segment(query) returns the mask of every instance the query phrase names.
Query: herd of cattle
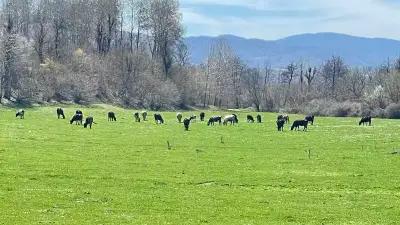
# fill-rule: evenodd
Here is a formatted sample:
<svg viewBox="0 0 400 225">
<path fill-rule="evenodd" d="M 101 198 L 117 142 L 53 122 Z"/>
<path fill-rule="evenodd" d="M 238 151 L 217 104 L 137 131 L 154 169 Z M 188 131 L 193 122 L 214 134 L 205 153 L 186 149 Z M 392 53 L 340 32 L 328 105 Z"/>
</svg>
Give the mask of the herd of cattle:
<svg viewBox="0 0 400 225">
<path fill-rule="evenodd" d="M 216 123 L 220 125 L 222 124 L 226 126 L 227 124 L 233 125 L 238 124 L 239 120 L 237 114 L 232 114 L 224 117 L 220 116 L 214 116 L 210 117 L 207 123 L 208 126 L 214 126 Z M 76 110 L 75 115 L 70 119 L 70 124 L 74 123 L 78 125 L 82 125 L 83 123 L 84 129 L 88 127 L 91 129 L 93 124 L 95 124 L 93 116 L 86 117 L 84 124 L 83 122 L 84 118 L 82 110 Z M 307 115 L 304 120 L 298 120 L 294 121 L 291 127 L 291 130 L 300 130 L 301 126 L 305 132 L 307 130 L 309 124 L 314 125 L 315 117 L 314 115 Z M 196 120 L 197 116 L 193 115 L 188 118 L 183 118 L 183 114 L 178 112 L 176 116 L 178 123 L 183 123 L 185 130 L 189 130 L 190 123 Z M 276 123 L 278 131 L 283 131 L 285 124 L 289 124 L 290 120 L 289 116 L 285 114 L 281 115 L 278 115 Z M 134 113 L 135 122 L 147 121 L 148 113 L 145 111 Z M 262 123 L 262 116 L 257 114 L 256 119 L 251 115 L 247 115 L 247 123 L 255 123 L 255 120 L 258 123 Z M 372 116 L 362 117 L 358 125 L 367 125 L 371 126 L 372 122 Z M 58 119 L 66 119 L 63 108 L 57 108 L 56 112 Z M 164 124 L 164 120 L 161 114 L 154 114 L 154 119 L 157 124 Z M 108 112 L 108 121 L 117 121 L 116 114 L 113 112 Z M 24 120 L 25 112 L 22 108 L 16 112 L 16 117 L 20 117 L 19 118 Z M 201 111 L 200 116 L 200 121 L 205 121 L 205 113 Z"/>
</svg>

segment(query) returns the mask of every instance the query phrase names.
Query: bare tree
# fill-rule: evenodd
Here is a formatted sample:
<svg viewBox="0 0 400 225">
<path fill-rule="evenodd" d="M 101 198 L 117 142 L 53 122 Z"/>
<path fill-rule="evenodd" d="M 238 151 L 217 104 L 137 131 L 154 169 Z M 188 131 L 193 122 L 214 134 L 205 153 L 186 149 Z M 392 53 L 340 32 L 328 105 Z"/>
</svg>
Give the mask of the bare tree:
<svg viewBox="0 0 400 225">
<path fill-rule="evenodd" d="M 318 71 L 316 67 L 312 68 L 313 67 L 309 67 L 304 76 L 305 76 L 305 77 L 307 81 L 308 91 L 312 90 L 311 89 L 312 84 Z"/>
<path fill-rule="evenodd" d="M 400 72 L 400 57 L 399 57 L 395 60 L 394 64 L 394 68 L 396 72 Z"/>
<path fill-rule="evenodd" d="M 343 59 L 340 57 L 334 56 L 333 55 L 331 59 L 330 59 L 324 64 L 323 69 L 323 75 L 325 79 L 326 84 L 331 89 L 330 93 L 332 97 L 336 98 L 336 94 L 337 84 L 338 80 L 342 78 L 347 72 L 347 67 L 344 63 Z"/>
<path fill-rule="evenodd" d="M 359 99 L 364 95 L 364 91 L 366 87 L 366 77 L 361 70 L 357 69 L 351 71 L 346 74 L 343 80 L 343 86 L 345 87 L 345 91 L 349 92 L 352 99 Z"/>
<path fill-rule="evenodd" d="M 54 52 L 54 56 L 56 59 L 60 59 L 62 55 L 65 55 L 61 52 L 61 48 L 62 50 L 66 44 L 66 40 L 67 22 L 67 16 L 66 9 L 69 7 L 66 0 L 54 0 L 50 1 L 50 18 L 49 18 L 53 34 L 52 49 Z"/>
<path fill-rule="evenodd" d="M 152 42 L 152 46 L 151 51 L 153 59 L 156 59 L 160 61 L 162 65 L 165 77 L 168 77 L 171 68 L 173 63 L 174 48 L 175 48 L 182 36 L 181 18 L 181 14 L 179 12 L 179 2 L 176 0 L 150 0 L 150 18 L 149 29 L 151 34 Z"/>
<path fill-rule="evenodd" d="M 272 102 L 270 98 L 269 90 L 272 77 L 273 73 L 273 70 L 271 64 L 267 63 L 265 63 L 264 70 L 264 78 L 263 87 L 262 96 L 264 107 L 264 109 L 271 109 L 273 104 L 271 104 Z"/>
<path fill-rule="evenodd" d="M 291 85 L 294 79 L 297 75 L 297 71 L 298 67 L 295 63 L 290 63 L 281 74 L 282 82 L 287 83 L 290 90 L 291 86 Z"/>
<path fill-rule="evenodd" d="M 250 102 L 254 105 L 257 111 L 257 112 L 261 111 L 262 96 L 263 90 L 263 78 L 261 74 L 261 71 L 257 69 L 248 69 L 246 75 L 244 78 L 245 86 L 248 93 Z"/>
<path fill-rule="evenodd" d="M 400 87 L 400 73 L 395 72 L 391 72 L 385 80 L 385 85 L 384 87 L 387 94 L 390 100 L 395 103 L 399 103 L 400 101 L 400 91 L 399 93 Z"/>
<path fill-rule="evenodd" d="M 5 0 L 7 1 L 3 1 L 3 21 L 5 22 L 3 40 L 4 57 L 3 61 L 4 69 L 4 73 L 1 80 L 2 92 L 2 97 L 7 99 L 11 99 L 12 95 L 12 85 L 14 82 L 12 81 L 16 79 L 15 66 L 15 62 L 16 40 L 16 32 L 15 28 L 16 18 L 17 12 L 16 14 L 17 9 L 14 1 L 10 0 Z"/>
<path fill-rule="evenodd" d="M 176 49 L 175 56 L 175 60 L 178 64 L 179 66 L 184 67 L 188 65 L 189 65 L 190 61 L 190 53 L 187 46 L 186 45 L 183 41 L 181 41 L 177 44 Z"/>
<path fill-rule="evenodd" d="M 117 24 L 119 12 L 119 0 L 98 0 L 96 7 L 97 14 L 96 23 L 96 37 L 97 49 L 99 53 L 104 54 L 109 53 L 111 46 L 114 36 Z"/>
<path fill-rule="evenodd" d="M 50 10 L 49 8 L 50 4 L 49 0 L 39 0 L 34 16 L 34 22 L 35 30 L 34 28 L 35 33 L 34 35 L 35 45 L 35 49 L 37 53 L 39 60 L 39 61 L 42 65 L 44 63 L 45 55 L 44 57 L 45 51 L 45 45 L 47 41 L 48 32 L 49 30 L 50 14 Z"/>
</svg>

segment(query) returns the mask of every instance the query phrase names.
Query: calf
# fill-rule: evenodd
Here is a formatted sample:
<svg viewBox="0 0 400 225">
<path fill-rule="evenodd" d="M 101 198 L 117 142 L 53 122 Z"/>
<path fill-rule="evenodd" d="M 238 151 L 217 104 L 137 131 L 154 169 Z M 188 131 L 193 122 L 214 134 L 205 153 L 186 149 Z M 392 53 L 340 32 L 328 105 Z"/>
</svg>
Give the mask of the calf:
<svg viewBox="0 0 400 225">
<path fill-rule="evenodd" d="M 206 113 L 202 112 L 200 114 L 200 121 L 203 122 L 205 118 L 205 114 Z"/>
<path fill-rule="evenodd" d="M 312 126 L 314 123 L 314 119 L 315 119 L 314 115 L 309 115 L 305 117 L 305 120 L 309 122 L 309 124 L 310 122 Z"/>
<path fill-rule="evenodd" d="M 108 121 L 117 121 L 116 116 L 114 112 L 109 112 L 108 115 Z"/>
<path fill-rule="evenodd" d="M 254 123 L 255 121 L 253 116 L 251 115 L 247 115 L 247 122 L 250 123 Z"/>
<path fill-rule="evenodd" d="M 22 109 L 18 110 L 16 113 L 16 117 L 20 117 L 20 119 L 24 119 L 24 117 L 25 111 Z"/>
<path fill-rule="evenodd" d="M 178 123 L 182 123 L 182 117 L 183 117 L 182 113 L 178 112 L 176 118 L 177 116 Z"/>
<path fill-rule="evenodd" d="M 359 125 L 359 126 L 363 125 L 367 125 L 371 126 L 372 122 L 372 117 L 370 116 L 366 116 L 368 117 L 364 117 L 360 120 Z"/>
<path fill-rule="evenodd" d="M 222 117 L 220 116 L 214 116 L 210 118 L 207 124 L 209 126 L 211 125 L 214 126 L 216 121 L 217 122 L 221 125 L 222 121 Z"/>
<path fill-rule="evenodd" d="M 294 130 L 299 130 L 300 125 L 301 126 L 304 127 L 303 131 L 306 131 L 308 126 L 308 121 L 306 120 L 298 120 L 294 121 L 294 122 L 291 128 L 292 132 Z"/>
<path fill-rule="evenodd" d="M 262 123 L 262 119 L 261 115 L 257 115 L 256 120 L 257 118 L 257 123 Z"/>
<path fill-rule="evenodd" d="M 66 119 L 65 118 L 64 112 L 62 108 L 57 108 L 56 112 L 57 110 L 57 116 L 59 120 L 62 116 L 62 119 Z"/>
<path fill-rule="evenodd" d="M 140 114 L 142 114 L 143 121 L 147 121 L 147 117 L 148 113 L 145 111 L 144 111 Z"/>
<path fill-rule="evenodd" d="M 94 124 L 94 120 L 93 117 L 87 117 L 84 124 L 84 128 L 87 128 L 89 125 L 90 130 L 92 128 L 92 124 Z"/>
<path fill-rule="evenodd" d="M 156 123 L 159 124 L 163 124 L 164 122 L 164 121 L 161 115 L 159 114 L 154 114 L 154 118 Z"/>
<path fill-rule="evenodd" d="M 278 131 L 284 131 L 284 127 L 285 121 L 284 119 L 279 119 L 281 120 L 277 120 L 277 125 Z"/>
<path fill-rule="evenodd" d="M 135 122 L 141 122 L 141 121 L 140 117 L 139 112 L 135 112 L 137 113 L 134 113 Z"/>
</svg>

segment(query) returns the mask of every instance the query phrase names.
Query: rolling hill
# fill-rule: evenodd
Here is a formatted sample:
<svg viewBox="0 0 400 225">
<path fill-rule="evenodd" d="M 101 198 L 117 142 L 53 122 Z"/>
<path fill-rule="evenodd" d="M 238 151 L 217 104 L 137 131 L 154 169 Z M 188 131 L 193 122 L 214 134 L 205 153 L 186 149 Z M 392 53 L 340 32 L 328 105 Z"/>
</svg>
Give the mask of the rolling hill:
<svg viewBox="0 0 400 225">
<path fill-rule="evenodd" d="M 320 64 L 333 55 L 339 56 L 343 57 L 346 63 L 353 66 L 376 66 L 385 62 L 389 59 L 393 59 L 400 56 L 400 41 L 381 38 L 373 38 L 357 37 L 343 34 L 333 33 L 318 33 L 314 34 L 301 34 L 277 40 L 270 41 L 258 39 L 248 39 L 230 35 L 224 35 L 216 37 L 203 36 L 193 37 L 188 37 L 184 40 L 188 46 L 191 53 L 191 58 L 193 63 L 198 64 L 202 62 L 207 58 L 209 51 L 211 45 L 221 39 L 227 41 L 236 53 L 247 63 L 252 66 L 261 66 L 268 62 L 274 67 L 281 67 L 286 65 L 291 62 L 302 60 L 310 64 Z"/>
</svg>

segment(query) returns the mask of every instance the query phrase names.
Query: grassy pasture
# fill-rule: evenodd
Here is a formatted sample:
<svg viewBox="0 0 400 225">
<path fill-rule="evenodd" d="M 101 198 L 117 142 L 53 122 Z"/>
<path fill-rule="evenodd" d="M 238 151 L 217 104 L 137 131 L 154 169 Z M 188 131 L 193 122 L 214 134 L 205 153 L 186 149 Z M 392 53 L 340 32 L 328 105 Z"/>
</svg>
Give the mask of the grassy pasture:
<svg viewBox="0 0 400 225">
<path fill-rule="evenodd" d="M 173 112 L 163 112 L 166 125 L 155 125 L 151 112 L 147 123 L 134 123 L 132 111 L 103 106 L 95 108 L 82 108 L 85 115 L 92 114 L 97 122 L 91 130 L 67 123 L 76 108 L 65 108 L 67 120 L 57 120 L 54 107 L 47 107 L 27 109 L 24 120 L 15 119 L 14 109 L 0 108 L 0 224 L 66 224 L 70 225 L 117 224 L 247 224 L 400 224 L 400 154 L 390 154 L 400 149 L 400 121 L 374 119 L 372 127 L 358 127 L 358 118 L 316 118 L 316 125 L 310 127 L 308 132 L 290 132 L 287 126 L 284 133 L 277 132 L 275 125 L 276 114 L 263 114 L 264 124 L 245 124 L 246 112 L 238 113 L 240 121 L 238 126 L 224 126 L 207 127 L 205 123 L 198 122 L 191 125 L 191 131 L 185 132 L 182 124 L 177 123 Z M 116 112 L 118 122 L 107 122 L 106 113 L 110 110 Z M 207 117 L 216 114 L 228 114 L 221 112 L 206 112 Z M 303 118 L 303 116 L 291 115 L 291 120 Z M 167 140 L 171 143 L 172 149 L 167 149 Z"/>
</svg>

